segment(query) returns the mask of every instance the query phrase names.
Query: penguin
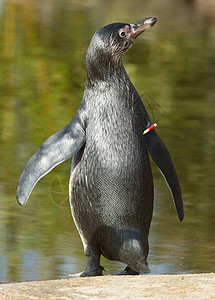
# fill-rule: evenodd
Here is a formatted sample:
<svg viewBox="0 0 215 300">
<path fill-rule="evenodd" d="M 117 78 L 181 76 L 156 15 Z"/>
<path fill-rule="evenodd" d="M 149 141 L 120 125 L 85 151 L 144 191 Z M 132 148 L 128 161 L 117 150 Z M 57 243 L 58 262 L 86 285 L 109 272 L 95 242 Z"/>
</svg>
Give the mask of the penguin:
<svg viewBox="0 0 215 300">
<path fill-rule="evenodd" d="M 154 195 L 153 179 L 150 165 L 149 154 L 163 175 L 171 192 L 179 219 L 183 220 L 183 205 L 179 180 L 171 157 L 166 147 L 154 129 L 149 131 L 152 125 L 150 119 L 142 101 L 126 72 L 122 60 L 122 56 L 130 47 L 138 36 L 151 27 L 157 22 L 157 18 L 151 17 L 132 23 L 114 23 L 105 26 L 96 31 L 91 40 L 86 57 L 86 85 L 82 101 L 72 120 L 64 127 L 49 137 L 40 147 L 27 163 L 19 179 L 17 186 L 17 200 L 20 205 L 24 206 L 32 190 L 38 181 L 56 166 L 69 158 L 73 157 L 69 187 L 69 200 L 73 218 L 83 244 L 86 260 L 84 270 L 76 276 L 80 277 L 101 275 L 104 269 L 100 264 L 101 255 L 110 260 L 123 262 L 127 267 L 117 275 L 135 275 L 148 273 L 147 257 L 149 250 L 148 237 L 150 225 L 152 218 Z"/>
</svg>

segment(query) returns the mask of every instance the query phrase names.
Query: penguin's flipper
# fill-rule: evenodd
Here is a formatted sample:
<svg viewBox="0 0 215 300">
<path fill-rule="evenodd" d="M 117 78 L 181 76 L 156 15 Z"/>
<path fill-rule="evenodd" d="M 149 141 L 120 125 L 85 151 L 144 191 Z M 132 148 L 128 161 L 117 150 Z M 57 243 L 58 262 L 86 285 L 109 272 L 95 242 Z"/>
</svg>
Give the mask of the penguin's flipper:
<svg viewBox="0 0 215 300">
<path fill-rule="evenodd" d="M 85 133 L 84 122 L 81 116 L 80 111 L 77 111 L 75 115 L 71 121 L 64 127 L 49 137 L 41 146 L 37 151 L 31 158 L 26 165 L 19 179 L 17 186 L 17 200 L 20 205 L 24 206 L 27 201 L 32 190 L 36 184 L 39 180 L 56 166 L 71 157 L 81 148 L 85 141 Z"/>
<path fill-rule="evenodd" d="M 180 221 L 182 221 L 184 216 L 183 204 L 182 199 L 181 190 L 177 174 L 171 157 L 166 147 L 154 129 L 148 133 L 144 135 L 144 138 L 148 152 L 164 177 L 171 192 L 174 202 L 178 216 Z"/>
</svg>

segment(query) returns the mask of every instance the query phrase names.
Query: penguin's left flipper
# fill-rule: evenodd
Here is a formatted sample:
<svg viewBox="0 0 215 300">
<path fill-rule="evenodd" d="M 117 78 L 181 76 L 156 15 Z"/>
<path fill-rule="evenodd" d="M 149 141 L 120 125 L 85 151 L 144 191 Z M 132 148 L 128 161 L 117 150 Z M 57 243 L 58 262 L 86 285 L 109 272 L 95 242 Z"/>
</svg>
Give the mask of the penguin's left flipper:
<svg viewBox="0 0 215 300">
<path fill-rule="evenodd" d="M 31 158 L 26 165 L 19 179 L 17 186 L 17 200 L 20 205 L 24 206 L 27 201 L 32 190 L 36 184 L 39 180 L 56 166 L 71 157 L 82 147 L 85 142 L 85 130 L 84 126 L 85 122 L 83 115 L 79 106 L 79 109 L 76 113 L 72 120 L 64 127 L 49 137 L 41 146 L 37 151 Z"/>
<path fill-rule="evenodd" d="M 174 202 L 179 219 L 181 221 L 183 220 L 184 216 L 183 204 L 182 199 L 181 190 L 177 174 L 171 157 L 166 147 L 156 132 L 154 128 L 153 130 L 152 130 L 148 133 L 144 135 L 144 138 L 147 149 L 150 155 L 157 166 L 164 177 L 171 192 Z"/>
</svg>

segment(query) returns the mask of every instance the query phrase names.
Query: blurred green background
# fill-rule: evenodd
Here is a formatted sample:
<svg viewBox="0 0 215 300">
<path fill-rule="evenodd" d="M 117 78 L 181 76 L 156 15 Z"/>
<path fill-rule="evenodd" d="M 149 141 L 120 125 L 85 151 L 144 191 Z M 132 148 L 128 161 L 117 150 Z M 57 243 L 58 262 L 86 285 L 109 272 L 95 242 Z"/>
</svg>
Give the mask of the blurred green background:
<svg viewBox="0 0 215 300">
<path fill-rule="evenodd" d="M 154 16 L 158 17 L 158 24 L 138 38 L 124 57 L 125 68 L 143 100 L 153 121 L 158 123 L 157 131 L 171 152 L 181 183 L 185 208 L 185 218 L 182 224 L 178 221 L 169 191 L 162 176 L 152 163 L 155 183 L 155 204 L 154 215 L 150 233 L 150 248 L 149 263 L 151 274 L 215 272 L 215 170 L 215 11 L 215 2 L 211 0 L 144 0 L 129 1 L 125 0 L 90 0 L 86 1 L 68 0 L 0 0 L 0 206 L 0 281 L 33 280 L 62 278 L 68 274 L 82 271 L 84 266 L 83 247 L 72 219 L 68 203 L 68 187 L 71 159 L 56 168 L 39 182 L 33 191 L 29 201 L 24 208 L 19 207 L 15 197 L 16 185 L 21 172 L 28 160 L 46 138 L 70 121 L 81 101 L 85 85 L 85 54 L 91 38 L 96 30 L 106 24 L 114 22 L 123 22 L 130 23 L 146 17 Z M 123 268 L 122 264 L 103 259 L 102 263 L 107 274 Z"/>
</svg>

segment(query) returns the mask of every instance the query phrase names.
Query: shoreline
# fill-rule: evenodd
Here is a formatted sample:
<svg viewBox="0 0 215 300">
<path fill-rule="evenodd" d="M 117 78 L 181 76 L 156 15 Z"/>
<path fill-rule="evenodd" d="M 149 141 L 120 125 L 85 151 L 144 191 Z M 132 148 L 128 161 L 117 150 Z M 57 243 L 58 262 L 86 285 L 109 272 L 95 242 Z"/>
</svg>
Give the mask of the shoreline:
<svg viewBox="0 0 215 300">
<path fill-rule="evenodd" d="M 1 282 L 0 287 L 0 299 L 74 299 L 158 299 L 215 299 L 215 273 L 204 273 L 202 274 L 168 275 L 154 275 L 132 276 L 103 276 L 79 278 L 74 278 L 39 281 L 15 282 L 8 283 Z"/>
</svg>

